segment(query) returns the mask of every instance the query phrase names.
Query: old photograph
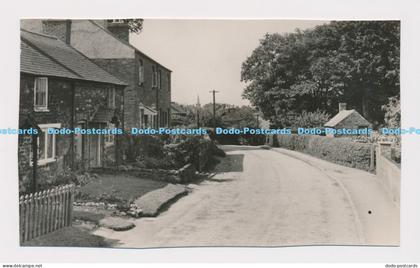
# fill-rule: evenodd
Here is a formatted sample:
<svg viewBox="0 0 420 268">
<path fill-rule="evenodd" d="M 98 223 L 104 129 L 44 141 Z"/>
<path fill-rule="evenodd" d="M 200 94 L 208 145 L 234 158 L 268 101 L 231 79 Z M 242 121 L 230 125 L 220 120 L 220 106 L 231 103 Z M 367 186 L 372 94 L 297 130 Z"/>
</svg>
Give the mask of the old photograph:
<svg viewBox="0 0 420 268">
<path fill-rule="evenodd" d="M 149 19 L 145 18 L 95 19 L 27 19 L 20 20 L 20 69 L 18 151 L 19 190 L 19 240 L 22 247 L 166 248 L 171 247 L 272 247 L 342 245 L 361 246 L 400 246 L 401 120 L 400 97 L 400 20 L 357 20 L 209 19 Z"/>
</svg>

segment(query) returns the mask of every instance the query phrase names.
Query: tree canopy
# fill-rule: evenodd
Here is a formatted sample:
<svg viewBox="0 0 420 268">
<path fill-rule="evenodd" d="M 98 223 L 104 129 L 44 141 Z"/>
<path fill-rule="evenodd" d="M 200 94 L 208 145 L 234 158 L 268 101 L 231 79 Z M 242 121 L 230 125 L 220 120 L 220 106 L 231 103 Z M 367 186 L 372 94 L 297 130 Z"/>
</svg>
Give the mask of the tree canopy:
<svg viewBox="0 0 420 268">
<path fill-rule="evenodd" d="M 260 40 L 260 44 L 245 61 L 242 66 L 241 80 L 248 83 L 242 95 L 262 111 L 265 117 L 280 126 L 290 125 L 289 115 L 293 115 L 319 111 L 334 115 L 338 110 L 338 102 L 346 102 L 348 106 L 357 110 L 376 126 L 384 123 L 384 112 L 382 106 L 387 104 L 390 97 L 399 97 L 400 25 L 399 21 L 341 21 L 325 24 L 306 31 L 297 30 L 293 33 L 281 34 L 267 34 Z"/>
</svg>

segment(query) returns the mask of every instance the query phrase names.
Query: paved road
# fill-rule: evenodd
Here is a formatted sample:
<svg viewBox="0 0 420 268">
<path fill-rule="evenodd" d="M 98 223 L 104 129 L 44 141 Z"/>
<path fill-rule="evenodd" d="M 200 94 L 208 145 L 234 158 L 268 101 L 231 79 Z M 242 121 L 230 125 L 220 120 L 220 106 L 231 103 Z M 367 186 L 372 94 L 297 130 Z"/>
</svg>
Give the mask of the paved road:
<svg viewBox="0 0 420 268">
<path fill-rule="evenodd" d="M 193 192 L 179 200 L 157 218 L 143 218 L 136 220 L 136 228 L 125 232 L 115 232 L 105 229 L 98 229 L 95 233 L 117 241 L 116 246 L 125 247 L 211 246 L 256 246 L 323 245 L 395 245 L 399 244 L 399 206 L 391 200 L 374 175 L 361 171 L 336 165 L 299 154 L 293 155 L 274 150 L 265 150 L 254 147 L 236 146 L 228 146 L 224 148 L 228 154 L 218 166 L 214 177 L 197 185 L 191 185 Z"/>
</svg>

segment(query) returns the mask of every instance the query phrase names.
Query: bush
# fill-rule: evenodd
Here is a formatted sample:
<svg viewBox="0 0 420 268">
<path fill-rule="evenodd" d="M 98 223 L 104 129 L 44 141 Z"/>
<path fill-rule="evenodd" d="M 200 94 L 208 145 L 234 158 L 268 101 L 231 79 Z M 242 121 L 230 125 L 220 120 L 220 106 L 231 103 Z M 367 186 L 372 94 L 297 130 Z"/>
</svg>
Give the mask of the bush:
<svg viewBox="0 0 420 268">
<path fill-rule="evenodd" d="M 300 151 L 335 163 L 351 167 L 369 171 L 370 169 L 371 145 L 369 144 L 352 142 L 344 139 L 336 138 L 330 138 L 321 136 L 303 135 L 277 135 L 278 146 L 281 147 L 292 150 Z"/>
<path fill-rule="evenodd" d="M 166 160 L 173 164 L 176 168 L 180 168 L 184 166 L 189 163 L 191 163 L 195 166 L 197 170 L 203 170 L 209 168 L 214 161 L 214 154 L 219 154 L 219 155 L 223 154 L 215 149 L 216 145 L 212 140 L 203 138 L 202 136 L 180 136 L 176 138 L 177 143 L 172 143 L 165 146 L 165 155 L 167 156 Z"/>
<path fill-rule="evenodd" d="M 135 166 L 143 168 L 178 169 L 191 162 L 199 170 L 207 169 L 214 161 L 213 155 L 223 156 L 224 152 L 218 148 L 214 141 L 205 136 L 177 135 L 144 135 L 138 136 L 128 135 L 124 135 L 122 139 L 123 151 L 126 162 Z"/>
<path fill-rule="evenodd" d="M 121 140 L 121 144 L 124 157 L 127 162 L 134 162 L 142 160 L 145 157 L 159 158 L 163 158 L 163 148 L 165 141 L 166 137 L 162 136 L 154 135 L 135 135 L 123 134 Z"/>
</svg>

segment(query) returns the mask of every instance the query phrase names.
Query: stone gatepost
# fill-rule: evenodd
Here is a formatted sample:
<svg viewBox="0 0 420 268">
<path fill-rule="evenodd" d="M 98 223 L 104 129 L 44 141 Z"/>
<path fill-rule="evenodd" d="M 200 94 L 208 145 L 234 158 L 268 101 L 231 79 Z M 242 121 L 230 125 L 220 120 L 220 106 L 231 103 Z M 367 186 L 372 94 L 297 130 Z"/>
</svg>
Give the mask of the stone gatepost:
<svg viewBox="0 0 420 268">
<path fill-rule="evenodd" d="M 391 159 L 393 159 L 395 153 L 392 147 L 393 142 L 389 142 L 385 141 L 387 142 L 379 142 L 379 154 L 387 157 Z"/>
</svg>

